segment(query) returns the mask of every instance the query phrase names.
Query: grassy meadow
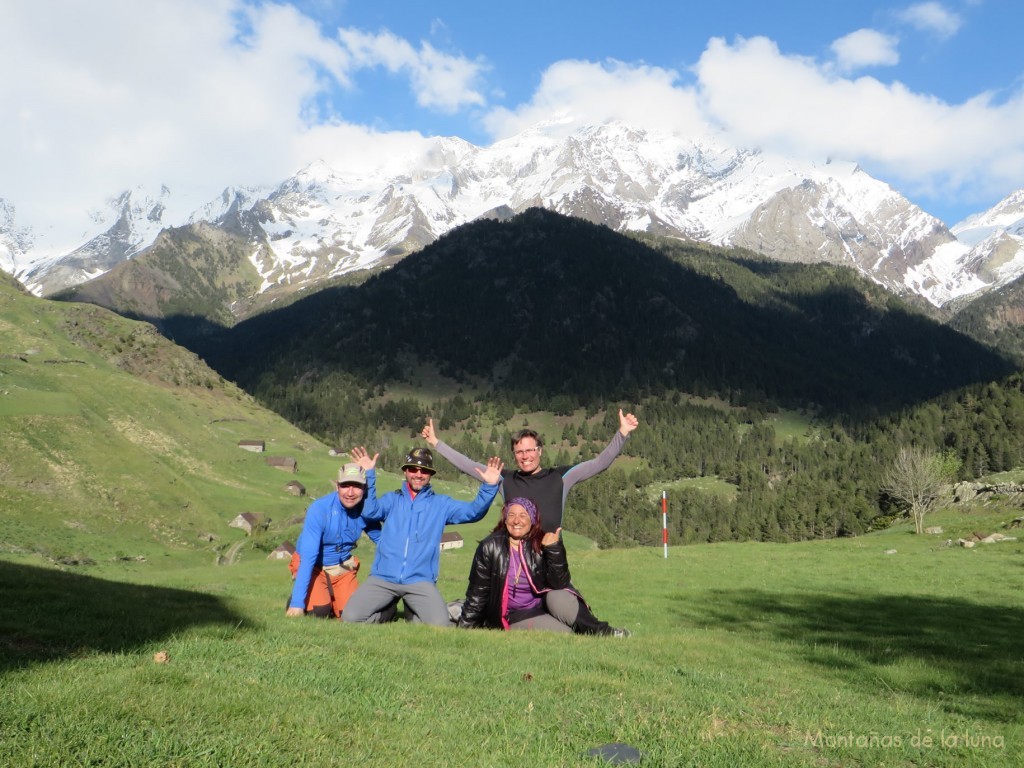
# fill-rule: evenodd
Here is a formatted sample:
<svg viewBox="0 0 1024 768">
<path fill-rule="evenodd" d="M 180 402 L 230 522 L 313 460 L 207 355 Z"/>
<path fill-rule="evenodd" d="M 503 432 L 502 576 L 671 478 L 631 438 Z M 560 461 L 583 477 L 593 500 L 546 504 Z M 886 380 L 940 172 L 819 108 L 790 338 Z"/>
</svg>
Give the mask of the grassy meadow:
<svg viewBox="0 0 1024 768">
<path fill-rule="evenodd" d="M 1017 766 L 1024 733 L 1022 720 L 1024 599 L 1020 592 L 1024 543 L 1012 541 L 966 549 L 944 542 L 975 529 L 997 529 L 1013 512 L 997 510 L 967 514 L 947 510 L 928 522 L 946 527 L 943 536 L 916 536 L 905 526 L 853 539 L 786 544 L 734 543 L 675 548 L 601 551 L 568 534 L 574 580 L 600 617 L 633 630 L 629 639 L 434 629 L 415 625 L 359 626 L 282 615 L 289 584 L 286 565 L 250 548 L 229 567 L 172 558 L 58 570 L 30 556 L 4 556 L 0 566 L 6 596 L 0 605 L 3 636 L 0 764 L 14 766 L 433 765 L 588 765 L 587 750 L 618 741 L 640 748 L 645 766 Z M 494 524 L 494 509 L 482 523 L 460 527 L 468 546 L 442 554 L 442 593 L 453 598 L 463 592 L 474 543 Z"/>
</svg>

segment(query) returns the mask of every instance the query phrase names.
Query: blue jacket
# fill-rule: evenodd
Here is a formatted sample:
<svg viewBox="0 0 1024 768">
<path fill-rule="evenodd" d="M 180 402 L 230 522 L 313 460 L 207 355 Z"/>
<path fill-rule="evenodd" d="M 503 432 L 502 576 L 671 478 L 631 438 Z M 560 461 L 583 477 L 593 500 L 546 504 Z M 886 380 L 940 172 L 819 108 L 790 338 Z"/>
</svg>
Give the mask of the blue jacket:
<svg viewBox="0 0 1024 768">
<path fill-rule="evenodd" d="M 366 499 L 350 511 L 344 508 L 336 492 L 315 500 L 308 508 L 303 527 L 295 547 L 300 559 L 288 607 L 304 608 L 311 584 L 314 567 L 337 565 L 346 561 L 350 558 L 360 536 L 365 531 L 374 544 L 380 541 L 381 527 L 380 522 L 369 522 L 360 514 Z"/>
<path fill-rule="evenodd" d="M 378 544 L 371 575 L 396 584 L 410 584 L 423 581 L 437 582 L 441 539 L 445 525 L 475 522 L 484 517 L 498 491 L 498 485 L 482 483 L 475 499 L 471 502 L 459 501 L 433 491 L 429 484 L 412 499 L 406 485 L 377 499 L 375 469 L 366 472 L 368 490 L 362 514 L 365 519 L 384 521 L 383 531 Z"/>
</svg>

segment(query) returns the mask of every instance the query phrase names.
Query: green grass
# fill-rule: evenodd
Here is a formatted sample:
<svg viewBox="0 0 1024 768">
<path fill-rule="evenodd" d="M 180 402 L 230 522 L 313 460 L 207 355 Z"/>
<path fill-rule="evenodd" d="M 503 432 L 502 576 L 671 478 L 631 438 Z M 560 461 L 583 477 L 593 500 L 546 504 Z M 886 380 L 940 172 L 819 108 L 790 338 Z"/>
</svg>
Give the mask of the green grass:
<svg viewBox="0 0 1024 768">
<path fill-rule="evenodd" d="M 766 423 L 774 428 L 776 444 L 780 446 L 790 439 L 805 442 L 817 432 L 813 419 L 805 413 L 787 410 L 781 410 L 777 413 L 764 419 Z M 739 424 L 739 433 L 744 434 L 750 430 L 751 424 Z"/>
<path fill-rule="evenodd" d="M 814 433 L 815 429 L 812 418 L 803 413 L 782 410 L 776 415 L 767 420 L 774 428 L 777 442 L 782 445 L 787 439 L 806 440 L 810 434 Z"/>
<path fill-rule="evenodd" d="M 976 482 L 981 483 L 990 483 L 994 484 L 1003 483 L 1010 483 L 1019 484 L 1024 482 L 1024 469 L 1018 468 L 1016 469 L 998 473 L 994 473 L 978 479 Z"/>
<path fill-rule="evenodd" d="M 0 606 L 4 698 L 0 704 L 0 765 L 483 765 L 587 765 L 586 750 L 614 741 L 635 745 L 654 766 L 901 766 L 1016 765 L 1024 731 L 1023 599 L 1019 587 L 1024 551 L 1021 541 L 970 549 L 944 546 L 944 537 L 915 536 L 902 526 L 860 538 L 784 545 L 747 543 L 660 549 L 598 551 L 569 536 L 574 581 L 600 616 L 634 631 L 630 640 L 436 629 L 403 624 L 367 628 L 282 616 L 289 583 L 285 565 L 249 548 L 235 566 L 219 567 L 175 557 L 62 571 L 39 565 L 38 558 L 7 556 L 0 564 L 8 595 Z M 481 523 L 460 527 L 468 545 L 442 556 L 441 590 L 449 599 L 462 593 L 474 544 L 494 524 L 494 510 Z M 932 521 L 950 528 L 996 528 L 1012 511 L 969 516 L 948 510 Z M 170 663 L 153 663 L 157 651 L 167 651 Z"/>
<path fill-rule="evenodd" d="M 326 492 L 341 460 L 329 456 L 325 446 L 254 403 L 251 398 L 218 377 L 191 354 L 171 344 L 145 324 L 131 322 L 94 306 L 42 301 L 0 285 L 0 330 L 5 337 L 0 363 L 0 553 L 35 553 L 49 560 L 88 559 L 100 562 L 123 556 L 161 557 L 168 551 L 209 560 L 241 539 L 242 533 L 226 526 L 239 512 L 257 512 L 280 524 L 302 513 L 308 501 L 288 495 L 283 485 L 293 477 L 304 484 L 311 495 Z M 266 465 L 265 456 L 241 451 L 236 444 L 243 438 L 266 439 L 269 454 L 293 455 L 298 460 L 299 472 L 292 476 Z"/>
</svg>

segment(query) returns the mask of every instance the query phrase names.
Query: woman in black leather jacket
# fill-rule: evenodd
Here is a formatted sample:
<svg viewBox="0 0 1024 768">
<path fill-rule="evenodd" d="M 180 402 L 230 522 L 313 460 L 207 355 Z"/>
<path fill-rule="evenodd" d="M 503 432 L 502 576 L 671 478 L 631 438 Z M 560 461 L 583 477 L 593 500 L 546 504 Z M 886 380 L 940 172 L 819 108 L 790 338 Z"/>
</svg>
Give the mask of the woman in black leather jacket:
<svg viewBox="0 0 1024 768">
<path fill-rule="evenodd" d="M 483 627 L 499 629 L 535 629 L 628 637 L 629 631 L 616 629 L 596 619 L 577 592 L 572 588 L 565 550 L 560 538 L 560 530 L 545 534 L 540 526 L 538 509 L 529 499 L 518 497 L 510 500 L 503 506 L 500 520 L 492 533 L 480 542 L 473 560 L 466 596 L 458 624 L 462 628 Z"/>
</svg>

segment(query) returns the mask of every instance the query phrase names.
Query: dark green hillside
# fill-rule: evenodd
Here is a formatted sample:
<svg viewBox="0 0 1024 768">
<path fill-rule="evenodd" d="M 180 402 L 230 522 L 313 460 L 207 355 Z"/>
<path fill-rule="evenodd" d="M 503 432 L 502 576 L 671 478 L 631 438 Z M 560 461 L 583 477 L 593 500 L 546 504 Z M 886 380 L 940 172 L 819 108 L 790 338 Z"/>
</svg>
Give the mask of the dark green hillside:
<svg viewBox="0 0 1024 768">
<path fill-rule="evenodd" d="M 1019 364 L 1024 364 L 1024 278 L 1019 278 L 1010 284 L 974 299 L 957 311 L 949 321 L 949 325 L 959 331 L 1012 356 Z"/>
<path fill-rule="evenodd" d="M 506 222 L 480 221 L 461 227 L 356 289 L 331 289 L 240 324 L 201 354 L 225 374 L 301 425 L 330 429 L 333 416 L 315 405 L 337 391 L 342 377 L 364 386 L 411 379 L 411 372 L 423 363 L 458 381 L 483 381 L 519 407 L 556 410 L 559 403 L 575 406 L 620 399 L 634 402 L 647 395 L 677 389 L 742 402 L 771 402 L 837 413 L 874 413 L 920 401 L 971 382 L 995 379 L 1012 370 L 1007 362 L 975 342 L 922 316 L 846 269 L 813 265 L 785 265 L 715 250 L 674 245 L 655 247 L 595 225 L 535 208 Z"/>
<path fill-rule="evenodd" d="M 889 509 L 880 495 L 882 473 L 900 447 L 910 443 L 958 453 L 965 477 L 1013 468 L 1024 459 L 1024 433 L 1008 431 L 1024 415 L 1024 400 L 1009 364 L 990 350 L 917 312 L 843 267 L 771 263 L 746 253 L 615 234 L 606 228 L 535 209 L 506 222 L 480 221 L 461 228 L 361 285 L 330 288 L 234 326 L 192 336 L 193 349 L 221 373 L 298 427 L 340 447 L 364 442 L 382 453 L 381 468 L 393 470 L 429 415 L 458 449 L 475 458 L 506 451 L 508 433 L 527 422 L 544 433 L 552 464 L 595 456 L 615 428 L 618 406 L 636 410 L 643 423 L 614 469 L 574 490 L 569 500 L 568 527 L 607 546 L 656 543 L 660 534 L 654 517 L 638 515 L 667 484 L 673 488 L 672 536 L 682 542 L 740 539 L 792 540 L 861 533 Z M 718 492 L 699 490 L 705 480 Z M 442 480 L 455 474 L 442 466 Z"/>
<path fill-rule="evenodd" d="M 0 269 L 0 285 L 9 288 L 26 295 L 29 293 L 26 288 L 15 278 L 10 274 Z"/>
</svg>

